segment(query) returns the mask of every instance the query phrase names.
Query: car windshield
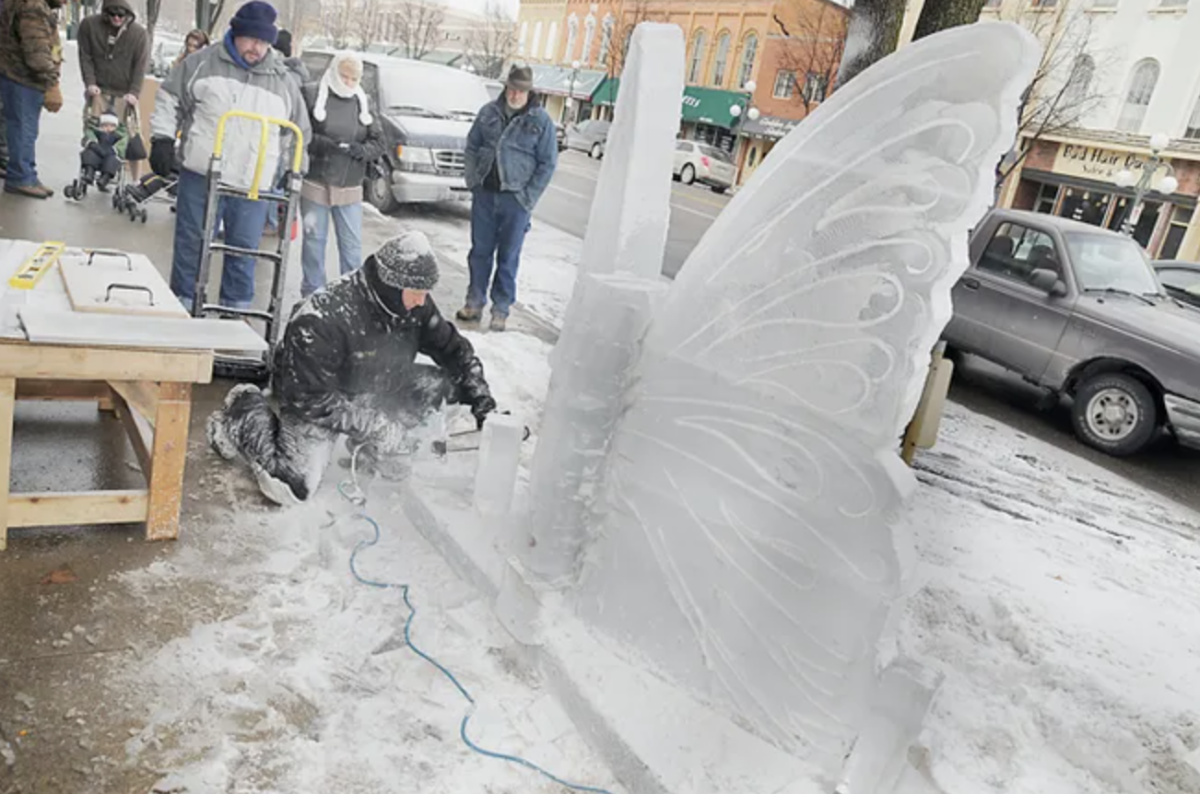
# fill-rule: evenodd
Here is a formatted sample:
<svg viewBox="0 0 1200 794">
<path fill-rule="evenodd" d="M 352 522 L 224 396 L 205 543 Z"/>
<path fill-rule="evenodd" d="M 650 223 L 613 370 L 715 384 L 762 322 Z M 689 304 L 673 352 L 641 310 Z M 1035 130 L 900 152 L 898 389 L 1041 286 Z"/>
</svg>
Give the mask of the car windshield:
<svg viewBox="0 0 1200 794">
<path fill-rule="evenodd" d="M 1132 239 L 1106 235 L 1076 232 L 1065 233 L 1066 242 L 1081 289 L 1088 291 L 1115 291 L 1142 296 L 1162 294 L 1162 290 L 1143 251 Z"/>
<path fill-rule="evenodd" d="M 698 148 L 701 154 L 724 163 L 732 163 L 732 160 L 728 153 L 721 149 L 708 145 L 700 144 Z"/>
<path fill-rule="evenodd" d="M 410 68 L 399 65 L 381 66 L 380 85 L 382 104 L 392 112 L 400 115 L 472 121 L 479 109 L 490 101 L 486 87 L 478 77 L 469 73 L 449 68 Z"/>
</svg>

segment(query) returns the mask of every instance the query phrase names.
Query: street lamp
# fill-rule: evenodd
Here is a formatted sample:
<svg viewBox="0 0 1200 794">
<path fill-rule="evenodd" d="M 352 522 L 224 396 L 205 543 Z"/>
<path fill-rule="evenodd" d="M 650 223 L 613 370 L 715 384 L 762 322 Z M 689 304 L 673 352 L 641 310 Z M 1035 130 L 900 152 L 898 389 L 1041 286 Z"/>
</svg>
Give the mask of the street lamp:
<svg viewBox="0 0 1200 794">
<path fill-rule="evenodd" d="M 730 113 L 736 122 L 744 115 L 751 121 L 756 121 L 760 118 L 761 114 L 758 108 L 751 106 L 753 95 L 757 87 L 756 83 L 752 80 L 746 82 L 743 88 L 745 95 L 737 103 L 730 107 Z M 742 160 L 739 156 L 735 180 L 735 184 L 740 183 L 742 172 Z"/>
<path fill-rule="evenodd" d="M 1132 237 L 1135 225 L 1140 217 L 1143 201 L 1147 193 L 1151 192 L 1152 181 L 1160 168 L 1165 170 L 1168 174 L 1160 181 L 1159 190 L 1168 195 L 1175 193 L 1179 186 L 1173 167 L 1163 159 L 1162 152 L 1168 147 L 1170 140 L 1166 134 L 1158 133 L 1150 137 L 1151 159 L 1142 166 L 1140 177 L 1127 168 L 1117 173 L 1114 180 L 1117 186 L 1125 189 L 1134 188 L 1134 197 L 1130 211 L 1122 222 L 1121 233 Z"/>
<path fill-rule="evenodd" d="M 571 87 L 567 92 L 567 98 L 563 105 L 562 115 L 558 120 L 564 124 L 567 124 L 567 108 L 571 108 L 575 107 L 575 81 L 579 79 L 579 68 L 584 65 L 577 60 L 571 62 Z M 575 119 L 572 123 L 579 120 Z"/>
</svg>

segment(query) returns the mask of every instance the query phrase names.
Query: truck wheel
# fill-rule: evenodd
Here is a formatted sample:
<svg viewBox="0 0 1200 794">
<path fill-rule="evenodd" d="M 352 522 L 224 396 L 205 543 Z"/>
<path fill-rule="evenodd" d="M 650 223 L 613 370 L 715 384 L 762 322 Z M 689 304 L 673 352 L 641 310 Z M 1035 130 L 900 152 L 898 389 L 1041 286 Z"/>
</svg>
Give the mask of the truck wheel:
<svg viewBox="0 0 1200 794">
<path fill-rule="evenodd" d="M 378 176 L 369 174 L 365 181 L 364 188 L 367 200 L 382 213 L 389 214 L 397 210 L 399 205 L 392 192 L 391 185 L 391 173 L 389 169 L 383 174 Z"/>
<path fill-rule="evenodd" d="M 1141 382 L 1131 376 L 1120 373 L 1107 373 L 1095 376 L 1082 384 L 1074 396 L 1072 419 L 1075 432 L 1082 441 L 1110 455 L 1119 456 L 1133 455 L 1145 447 L 1155 437 L 1158 427 L 1157 405 L 1149 389 Z"/>
</svg>

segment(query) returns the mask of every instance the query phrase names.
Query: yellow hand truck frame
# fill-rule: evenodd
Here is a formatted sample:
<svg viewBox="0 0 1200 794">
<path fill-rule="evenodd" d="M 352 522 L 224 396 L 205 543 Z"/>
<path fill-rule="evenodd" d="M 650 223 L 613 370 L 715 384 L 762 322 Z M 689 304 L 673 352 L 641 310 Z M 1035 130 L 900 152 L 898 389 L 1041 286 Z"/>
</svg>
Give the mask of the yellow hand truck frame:
<svg viewBox="0 0 1200 794">
<path fill-rule="evenodd" d="M 296 218 L 303 178 L 302 171 L 305 141 L 301 129 L 290 121 L 238 110 L 225 113 L 218 122 L 213 152 L 208 172 L 204 230 L 192 312 L 195 317 L 212 316 L 262 321 L 265 325 L 264 335 L 270 350 L 258 357 L 218 354 L 213 368 L 217 375 L 246 380 L 266 381 L 269 377 L 275 349 L 282 335 L 283 325 L 283 297 L 291 239 L 290 231 Z M 213 256 L 217 253 L 251 257 L 274 264 L 269 304 L 266 310 L 222 306 L 208 302 L 208 287 Z M 278 243 L 274 251 L 242 248 L 215 241 L 221 197 L 228 197 L 270 202 L 273 207 L 283 205 L 286 209 L 279 230 Z M 251 183 L 247 190 L 223 182 L 223 159 L 228 121 L 236 118 L 257 122 L 260 127 L 257 157 Z M 273 179 L 275 164 L 266 162 L 272 127 L 285 131 L 291 132 L 293 149 L 290 166 L 280 191 L 272 184 L 263 189 L 263 178 Z"/>
</svg>

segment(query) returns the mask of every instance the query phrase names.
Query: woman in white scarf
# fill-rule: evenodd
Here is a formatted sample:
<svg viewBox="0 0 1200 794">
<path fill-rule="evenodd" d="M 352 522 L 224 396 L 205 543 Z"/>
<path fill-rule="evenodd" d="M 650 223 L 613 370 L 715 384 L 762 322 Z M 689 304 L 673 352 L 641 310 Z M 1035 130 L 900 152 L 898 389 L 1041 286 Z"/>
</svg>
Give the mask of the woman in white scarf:
<svg viewBox="0 0 1200 794">
<path fill-rule="evenodd" d="M 303 221 L 303 270 L 302 295 L 306 297 L 326 284 L 325 256 L 330 218 L 335 223 L 341 275 L 351 272 L 362 264 L 362 219 L 363 185 L 368 165 L 384 156 L 385 148 L 381 127 L 362 88 L 363 62 L 353 53 L 344 52 L 336 54 L 318 82 L 305 87 L 304 94 L 310 110 L 313 132 L 309 147 L 310 167 L 305 179 L 301 202 Z"/>
</svg>

